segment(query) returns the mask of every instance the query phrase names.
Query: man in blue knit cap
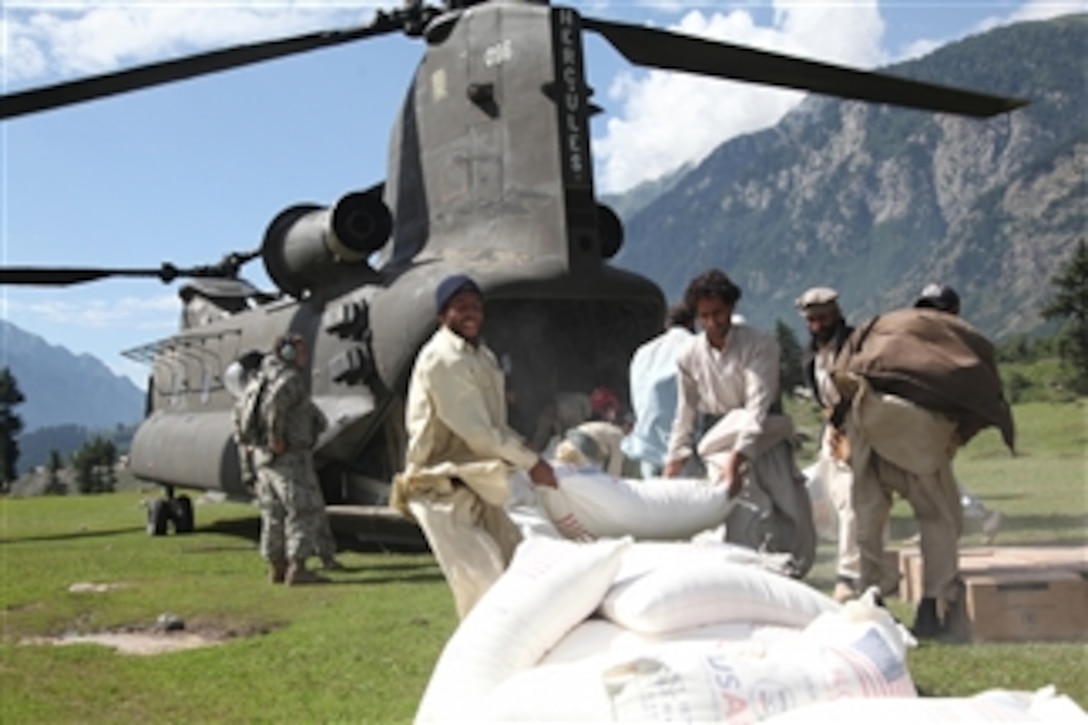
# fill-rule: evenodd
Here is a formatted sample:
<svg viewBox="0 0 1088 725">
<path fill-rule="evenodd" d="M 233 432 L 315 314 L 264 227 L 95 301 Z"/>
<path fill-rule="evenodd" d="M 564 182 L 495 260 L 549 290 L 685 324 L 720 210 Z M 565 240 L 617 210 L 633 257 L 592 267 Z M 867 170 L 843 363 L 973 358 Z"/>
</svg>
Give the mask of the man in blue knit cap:
<svg viewBox="0 0 1088 725">
<path fill-rule="evenodd" d="M 504 375 L 495 355 L 480 338 L 484 319 L 483 293 L 475 281 L 461 273 L 444 278 L 436 288 L 435 299 L 439 328 L 421 350 L 413 368 L 406 404 L 406 431 L 408 435 L 405 473 L 397 477 L 394 503 L 418 520 L 453 590 L 459 613 L 463 617 L 501 573 L 521 538 L 537 535 L 559 536 L 536 499 L 532 485 L 557 486 L 553 469 L 508 425 Z"/>
</svg>

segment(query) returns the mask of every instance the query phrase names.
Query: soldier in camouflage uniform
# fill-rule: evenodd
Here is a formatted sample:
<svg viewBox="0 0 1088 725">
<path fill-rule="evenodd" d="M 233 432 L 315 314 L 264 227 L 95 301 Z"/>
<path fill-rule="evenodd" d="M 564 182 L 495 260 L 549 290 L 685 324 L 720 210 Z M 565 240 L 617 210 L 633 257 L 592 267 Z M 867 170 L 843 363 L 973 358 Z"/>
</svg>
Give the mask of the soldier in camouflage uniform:
<svg viewBox="0 0 1088 725">
<path fill-rule="evenodd" d="M 324 500 L 314 471 L 312 449 L 319 434 L 327 427 L 327 420 L 311 398 L 300 370 L 306 367 L 308 352 L 301 337 L 290 333 L 277 340 L 272 353 L 265 358 L 259 375 L 268 381 L 260 407 L 266 443 L 254 452 L 254 461 L 257 471 L 257 490 L 262 516 L 261 554 L 272 566 L 271 581 L 292 584 L 324 582 L 325 578 L 306 569 L 306 559 L 312 555 L 319 555 L 319 543 L 327 526 Z"/>
</svg>

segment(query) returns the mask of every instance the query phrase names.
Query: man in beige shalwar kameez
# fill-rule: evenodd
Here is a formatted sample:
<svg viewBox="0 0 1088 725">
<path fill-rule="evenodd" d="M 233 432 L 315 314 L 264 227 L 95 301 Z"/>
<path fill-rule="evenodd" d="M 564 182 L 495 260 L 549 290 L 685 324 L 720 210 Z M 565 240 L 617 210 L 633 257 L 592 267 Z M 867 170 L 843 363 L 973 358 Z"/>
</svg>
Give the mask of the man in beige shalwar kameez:
<svg viewBox="0 0 1088 725">
<path fill-rule="evenodd" d="M 560 537 L 536 500 L 533 485 L 557 486 L 553 469 L 508 426 L 504 376 L 494 354 L 479 337 L 484 319 L 483 294 L 475 282 L 462 274 L 443 279 L 435 294 L 440 327 L 420 351 L 412 373 L 406 407 L 407 450 L 405 472 L 395 479 L 393 504 L 418 520 L 454 594 L 459 614 L 463 618 L 505 569 L 520 539 L 536 534 Z"/>
</svg>

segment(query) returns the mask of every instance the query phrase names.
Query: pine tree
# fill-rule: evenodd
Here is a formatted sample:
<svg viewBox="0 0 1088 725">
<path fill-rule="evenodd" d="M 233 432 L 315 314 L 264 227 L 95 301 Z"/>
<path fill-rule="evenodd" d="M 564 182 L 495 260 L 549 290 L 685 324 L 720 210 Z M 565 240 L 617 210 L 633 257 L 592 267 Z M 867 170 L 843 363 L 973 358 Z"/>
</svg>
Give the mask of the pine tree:
<svg viewBox="0 0 1088 725">
<path fill-rule="evenodd" d="M 10 484 L 17 476 L 17 464 L 19 453 L 17 438 L 24 426 L 20 417 L 14 413 L 13 408 L 26 400 L 18 387 L 17 382 L 7 366 L 0 370 L 0 490 L 6 492 Z"/>
<path fill-rule="evenodd" d="M 90 444 L 85 444 L 73 454 L 72 465 L 74 469 L 76 485 L 79 492 L 83 494 L 97 493 L 97 485 L 95 468 L 91 451 Z"/>
<path fill-rule="evenodd" d="M 1040 312 L 1045 319 L 1065 319 L 1059 346 L 1059 355 L 1070 370 L 1071 387 L 1079 394 L 1088 394 L 1088 245 L 1082 238 L 1076 246 L 1070 259 L 1052 279 L 1051 283 L 1055 289 L 1055 296 Z"/>
<path fill-rule="evenodd" d="M 66 486 L 60 479 L 59 473 L 63 466 L 63 462 L 60 452 L 55 449 L 51 449 L 49 456 L 48 461 L 46 466 L 48 477 L 45 493 L 53 495 L 64 495 Z"/>
<path fill-rule="evenodd" d="M 776 323 L 776 336 L 780 350 L 780 390 L 792 397 L 794 389 L 805 384 L 802 363 L 802 348 L 793 330 L 779 318 Z"/>
</svg>

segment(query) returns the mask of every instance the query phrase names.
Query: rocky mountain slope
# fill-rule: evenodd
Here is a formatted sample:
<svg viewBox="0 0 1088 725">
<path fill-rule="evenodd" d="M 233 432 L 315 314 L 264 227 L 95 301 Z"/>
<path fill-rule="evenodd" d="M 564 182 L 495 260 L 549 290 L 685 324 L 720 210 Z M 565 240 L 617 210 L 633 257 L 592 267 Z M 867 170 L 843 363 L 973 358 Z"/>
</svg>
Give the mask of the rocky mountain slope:
<svg viewBox="0 0 1088 725">
<path fill-rule="evenodd" d="M 145 394 L 126 377 L 115 374 L 97 358 L 87 354 L 77 355 L 63 347 L 53 344 L 0 318 L 1 364 L 10 368 L 26 401 L 14 409 L 24 422 L 24 434 L 43 427 L 72 424 L 90 429 L 112 428 L 120 424 L 134 424 L 142 418 Z"/>
<path fill-rule="evenodd" d="M 1076 240 L 1088 234 L 1088 92 L 1088 14 L 1002 28 L 943 47 L 924 58 L 884 69 L 903 76 L 1029 99 L 1030 106 L 986 121 L 811 96 L 776 127 L 727 142 L 656 198 L 625 217 L 626 242 L 615 262 L 657 280 L 671 300 L 680 296 L 689 278 L 711 266 L 723 268 L 745 290 L 738 311 L 766 329 L 779 318 L 800 327 L 792 302 L 807 286 L 830 285 L 839 289 L 847 315 L 854 321 L 886 309 L 909 305 L 926 282 L 939 281 L 956 286 L 964 300 L 963 315 L 994 337 L 1036 330 L 1043 324 L 1037 312 L 1051 294 L 1050 279 L 1071 252 Z"/>
</svg>

